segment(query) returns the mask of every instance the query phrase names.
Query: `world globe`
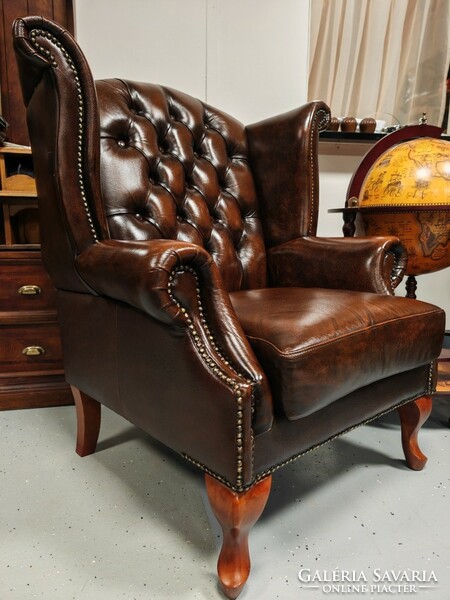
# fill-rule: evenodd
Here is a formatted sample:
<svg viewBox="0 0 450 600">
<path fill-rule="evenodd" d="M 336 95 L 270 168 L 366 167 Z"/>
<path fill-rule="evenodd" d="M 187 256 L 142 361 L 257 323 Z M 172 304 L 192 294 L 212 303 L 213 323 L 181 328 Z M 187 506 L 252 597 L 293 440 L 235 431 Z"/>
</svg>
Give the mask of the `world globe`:
<svg viewBox="0 0 450 600">
<path fill-rule="evenodd" d="M 420 137 L 391 146 L 377 158 L 369 169 L 360 188 L 358 198 L 353 198 L 353 206 L 357 207 L 365 235 L 393 235 L 398 237 L 406 249 L 408 257 L 407 275 L 413 276 L 436 271 L 448 267 L 450 263 L 450 142 L 440 138 Z"/>
</svg>

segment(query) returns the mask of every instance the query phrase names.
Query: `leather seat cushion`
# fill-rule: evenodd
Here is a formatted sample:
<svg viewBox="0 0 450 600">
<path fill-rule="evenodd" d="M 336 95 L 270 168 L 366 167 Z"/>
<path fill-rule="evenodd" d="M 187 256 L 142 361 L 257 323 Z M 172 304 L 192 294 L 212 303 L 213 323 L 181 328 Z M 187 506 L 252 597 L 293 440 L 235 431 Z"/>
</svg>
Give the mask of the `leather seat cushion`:
<svg viewBox="0 0 450 600">
<path fill-rule="evenodd" d="M 272 288 L 232 292 L 230 297 L 238 318 L 271 383 L 275 406 L 281 407 L 289 420 L 304 417 L 328 405 L 339 398 L 373 382 L 417 367 L 435 359 L 440 353 L 445 315 L 439 307 L 412 299 L 359 292 L 312 288 Z"/>
</svg>

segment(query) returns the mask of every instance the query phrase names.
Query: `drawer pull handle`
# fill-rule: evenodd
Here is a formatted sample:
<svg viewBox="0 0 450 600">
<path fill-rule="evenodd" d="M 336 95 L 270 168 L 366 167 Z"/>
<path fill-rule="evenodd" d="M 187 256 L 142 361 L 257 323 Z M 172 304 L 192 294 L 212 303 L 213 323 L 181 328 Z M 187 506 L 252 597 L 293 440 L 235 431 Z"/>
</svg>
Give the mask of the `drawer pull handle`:
<svg viewBox="0 0 450 600">
<path fill-rule="evenodd" d="M 18 291 L 19 295 L 38 295 L 42 293 L 42 289 L 39 286 L 35 285 L 25 285 L 21 287 L 20 287 Z"/>
<path fill-rule="evenodd" d="M 27 356 L 39 356 L 44 354 L 45 352 L 44 348 L 40 346 L 27 346 L 29 347 L 25 347 L 22 351 L 22 355 L 23 354 Z"/>
</svg>

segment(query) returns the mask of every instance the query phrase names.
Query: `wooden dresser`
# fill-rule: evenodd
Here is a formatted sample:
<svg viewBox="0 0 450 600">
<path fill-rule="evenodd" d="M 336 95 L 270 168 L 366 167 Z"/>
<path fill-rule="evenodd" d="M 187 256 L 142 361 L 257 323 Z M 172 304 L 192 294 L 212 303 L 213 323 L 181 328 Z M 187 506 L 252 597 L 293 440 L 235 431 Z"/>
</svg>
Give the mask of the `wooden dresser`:
<svg viewBox="0 0 450 600">
<path fill-rule="evenodd" d="M 35 183 L 32 174 L 31 149 L 12 146 L 0 147 L 0 202 L 1 206 L 0 221 L 0 410 L 61 405 L 73 403 L 69 386 L 65 383 L 62 362 L 61 345 L 55 307 L 55 291 L 42 265 L 39 246 L 39 232 L 37 222 L 37 203 Z"/>
</svg>

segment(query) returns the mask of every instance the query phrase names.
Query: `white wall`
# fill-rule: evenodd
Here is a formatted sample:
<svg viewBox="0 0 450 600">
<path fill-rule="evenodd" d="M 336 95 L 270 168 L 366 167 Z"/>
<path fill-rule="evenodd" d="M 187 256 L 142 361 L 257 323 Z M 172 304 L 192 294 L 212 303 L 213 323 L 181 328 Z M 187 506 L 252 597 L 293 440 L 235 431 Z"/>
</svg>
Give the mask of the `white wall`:
<svg viewBox="0 0 450 600">
<path fill-rule="evenodd" d="M 228 112 L 246 124 L 295 107 L 306 101 L 307 87 L 309 0 L 127 0 L 74 0 L 77 38 L 90 64 L 96 79 L 117 76 L 134 80 L 148 81 L 178 88 Z"/>
<path fill-rule="evenodd" d="M 245 123 L 249 123 L 287 111 L 305 102 L 307 97 L 309 0 L 208 0 L 207 70 L 207 101 L 214 106 L 220 107 Z"/>
<path fill-rule="evenodd" d="M 180 89 L 230 113 L 246 124 L 288 110 L 305 102 L 307 97 L 309 12 L 310 0 L 127 0 L 74 0 L 77 38 L 91 65 L 95 78 L 120 76 L 125 78 L 158 83 Z M 340 237 L 342 224 L 341 216 L 328 214 L 328 208 L 343 207 L 350 178 L 368 147 L 360 144 L 339 145 L 321 143 L 320 166 L 321 201 L 319 219 L 319 235 Z M 442 306 L 449 315 L 448 329 L 450 326 L 450 269 L 418 278 L 418 297 Z"/>
<path fill-rule="evenodd" d="M 132 80 L 152 82 L 177 88 L 204 100 L 206 81 L 206 0 L 119 0 L 74 0 L 76 37 L 92 69 L 95 78 L 120 77 Z"/>
</svg>

